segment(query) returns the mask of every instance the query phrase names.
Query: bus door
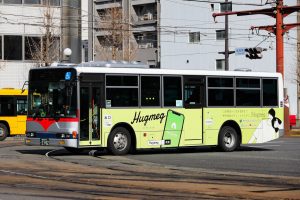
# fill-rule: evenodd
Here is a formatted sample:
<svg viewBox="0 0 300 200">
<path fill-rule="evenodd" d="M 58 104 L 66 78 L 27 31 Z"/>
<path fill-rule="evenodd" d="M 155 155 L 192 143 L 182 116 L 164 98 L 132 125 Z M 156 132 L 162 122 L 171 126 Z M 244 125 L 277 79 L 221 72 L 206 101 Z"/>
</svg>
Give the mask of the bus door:
<svg viewBox="0 0 300 200">
<path fill-rule="evenodd" d="M 25 134 L 26 125 L 27 113 L 27 97 L 25 96 L 17 96 L 16 99 L 16 103 L 17 121 L 17 134 Z"/>
<path fill-rule="evenodd" d="M 184 76 L 184 105 L 185 109 L 188 109 L 188 116 L 185 117 L 184 136 L 184 145 L 198 145 L 203 143 L 203 108 L 205 105 L 205 76 Z"/>
<path fill-rule="evenodd" d="M 87 83 L 81 82 L 80 85 L 80 146 L 88 146 L 101 145 L 100 119 L 101 111 L 100 107 L 102 94 L 101 93 L 101 88 L 102 84 L 100 83 L 92 82 L 94 83 Z"/>
</svg>

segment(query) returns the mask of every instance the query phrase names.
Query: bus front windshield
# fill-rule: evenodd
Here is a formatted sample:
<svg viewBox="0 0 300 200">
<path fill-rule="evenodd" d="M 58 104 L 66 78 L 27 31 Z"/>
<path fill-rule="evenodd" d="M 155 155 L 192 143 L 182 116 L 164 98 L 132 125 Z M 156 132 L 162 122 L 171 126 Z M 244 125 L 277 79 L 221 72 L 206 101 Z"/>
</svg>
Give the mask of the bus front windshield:
<svg viewBox="0 0 300 200">
<path fill-rule="evenodd" d="M 64 80 L 64 77 L 59 77 L 59 74 L 54 72 L 49 72 L 48 76 L 44 80 L 42 74 L 41 77 L 43 79 L 36 80 L 35 77 L 39 75 L 38 71 L 42 71 L 37 69 L 37 72 L 31 74 L 33 80 L 29 80 L 29 92 L 28 97 L 29 101 L 28 105 L 28 117 L 49 118 L 56 118 L 54 119 L 63 118 L 72 118 L 76 117 L 76 112 L 77 106 L 76 99 L 77 93 L 76 86 L 76 82 L 73 80 Z M 52 75 L 55 74 L 55 76 Z"/>
</svg>

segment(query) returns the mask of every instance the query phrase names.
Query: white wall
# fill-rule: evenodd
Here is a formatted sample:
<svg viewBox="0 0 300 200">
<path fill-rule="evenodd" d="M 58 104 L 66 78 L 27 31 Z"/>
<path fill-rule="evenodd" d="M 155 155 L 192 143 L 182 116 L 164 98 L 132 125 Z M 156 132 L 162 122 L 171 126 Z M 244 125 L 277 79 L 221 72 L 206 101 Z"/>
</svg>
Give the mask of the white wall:
<svg viewBox="0 0 300 200">
<path fill-rule="evenodd" d="M 15 35 L 24 36 L 28 35 L 33 36 L 41 36 L 44 31 L 43 25 L 43 21 L 44 7 L 40 6 L 14 5 L 6 5 L 0 4 L 0 35 Z M 0 88 L 21 88 L 26 80 L 28 80 L 28 72 L 33 63 L 29 61 L 10 61 L 0 60 Z M 60 8 L 52 8 L 53 18 L 53 22 L 56 28 L 55 33 L 56 34 L 60 35 Z"/>
<path fill-rule="evenodd" d="M 215 63 L 216 59 L 224 59 L 224 55 L 216 53 L 224 51 L 224 41 L 216 41 L 215 30 L 220 29 L 224 29 L 224 17 L 216 17 L 216 24 L 212 16 L 211 3 L 201 2 L 193 2 L 177 0 L 163 0 L 161 3 L 161 68 L 188 69 L 201 69 L 216 70 Z M 232 70 L 239 68 L 248 68 L 253 71 L 276 72 L 276 42 L 275 37 L 272 33 L 268 38 L 268 32 L 262 30 L 253 34 L 251 30 L 249 30 L 251 26 L 274 25 L 276 20 L 266 15 L 238 16 L 233 15 L 229 17 L 229 50 L 234 52 L 235 48 L 246 47 L 252 47 L 259 46 L 268 49 L 263 54 L 263 59 L 251 60 L 242 55 L 231 54 L 229 60 L 229 69 Z M 285 87 L 287 87 L 290 101 L 290 114 L 297 114 L 297 97 L 295 80 L 295 71 L 297 62 L 296 55 L 296 48 L 297 40 L 296 27 L 285 35 Z M 266 8 L 270 8 L 272 5 L 260 6 L 239 5 L 233 4 L 233 11 L 252 10 Z M 188 32 L 200 31 L 201 35 L 200 44 L 189 44 Z M 298 21 L 295 13 L 285 18 L 284 23 L 294 23 Z M 285 1 L 285 5 L 296 5 L 296 0 Z M 246 3 L 256 4 L 260 4 L 261 0 L 254 0 L 250 2 L 248 0 Z M 238 3 L 245 4 L 244 0 L 233 0 L 233 3 Z M 216 2 L 215 8 L 219 5 Z"/>
</svg>

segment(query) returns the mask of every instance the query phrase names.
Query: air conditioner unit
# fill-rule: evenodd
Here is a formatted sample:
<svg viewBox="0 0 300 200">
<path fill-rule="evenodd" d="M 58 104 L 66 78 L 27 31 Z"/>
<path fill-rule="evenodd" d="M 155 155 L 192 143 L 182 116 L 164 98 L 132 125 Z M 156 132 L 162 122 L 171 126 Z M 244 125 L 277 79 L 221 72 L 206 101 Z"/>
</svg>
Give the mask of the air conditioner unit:
<svg viewBox="0 0 300 200">
<path fill-rule="evenodd" d="M 146 49 L 147 48 L 147 44 L 140 44 L 139 43 L 138 48 L 142 49 Z"/>
<path fill-rule="evenodd" d="M 153 48 L 153 43 L 148 43 L 146 44 L 147 48 Z"/>
<path fill-rule="evenodd" d="M 147 13 L 146 15 L 145 13 L 143 19 L 146 20 L 152 20 L 153 18 L 153 17 L 152 13 Z"/>
</svg>

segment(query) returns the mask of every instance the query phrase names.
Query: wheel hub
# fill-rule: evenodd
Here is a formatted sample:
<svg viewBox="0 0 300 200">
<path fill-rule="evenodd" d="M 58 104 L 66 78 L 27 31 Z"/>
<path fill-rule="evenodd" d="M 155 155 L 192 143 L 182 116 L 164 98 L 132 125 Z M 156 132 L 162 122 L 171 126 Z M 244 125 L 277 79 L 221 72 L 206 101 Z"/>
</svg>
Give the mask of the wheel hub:
<svg viewBox="0 0 300 200">
<path fill-rule="evenodd" d="M 225 146 L 229 148 L 233 146 L 235 142 L 235 138 L 234 137 L 231 133 L 228 132 L 225 134 L 224 141 Z"/>
<path fill-rule="evenodd" d="M 2 137 L 5 133 L 4 129 L 2 128 L 0 128 L 0 137 Z"/>
<path fill-rule="evenodd" d="M 127 141 L 127 136 L 123 133 L 117 133 L 114 138 L 113 144 L 114 142 L 114 146 L 117 150 L 121 150 L 120 151 L 125 149 L 127 147 L 128 139 Z"/>
</svg>

